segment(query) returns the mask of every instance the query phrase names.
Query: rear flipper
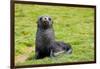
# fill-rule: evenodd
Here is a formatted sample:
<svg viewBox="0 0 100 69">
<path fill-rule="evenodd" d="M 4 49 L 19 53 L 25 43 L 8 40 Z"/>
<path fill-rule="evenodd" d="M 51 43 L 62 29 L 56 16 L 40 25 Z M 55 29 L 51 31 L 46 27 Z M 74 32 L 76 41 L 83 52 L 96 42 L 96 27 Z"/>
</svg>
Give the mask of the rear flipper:
<svg viewBox="0 0 100 69">
<path fill-rule="evenodd" d="M 63 43 L 64 47 L 63 48 L 67 54 L 71 54 L 72 53 L 72 49 L 71 45 L 67 43 Z"/>
<path fill-rule="evenodd" d="M 50 56 L 56 56 L 62 53 L 64 53 L 71 54 L 72 52 L 72 48 L 70 44 L 62 42 L 55 42 L 52 46 L 52 47 L 51 51 Z"/>
</svg>

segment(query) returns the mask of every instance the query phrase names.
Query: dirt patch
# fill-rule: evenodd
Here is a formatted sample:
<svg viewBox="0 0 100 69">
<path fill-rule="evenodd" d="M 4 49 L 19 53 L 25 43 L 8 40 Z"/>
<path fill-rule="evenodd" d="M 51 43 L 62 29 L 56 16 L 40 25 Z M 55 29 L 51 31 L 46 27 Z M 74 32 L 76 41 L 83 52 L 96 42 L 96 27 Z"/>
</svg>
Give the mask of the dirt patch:
<svg viewBox="0 0 100 69">
<path fill-rule="evenodd" d="M 33 47 L 28 47 L 26 50 L 26 52 L 29 52 L 27 53 L 16 56 L 15 57 L 15 64 L 25 62 L 26 59 L 27 61 L 27 57 L 28 58 L 30 53 L 34 50 Z"/>
</svg>

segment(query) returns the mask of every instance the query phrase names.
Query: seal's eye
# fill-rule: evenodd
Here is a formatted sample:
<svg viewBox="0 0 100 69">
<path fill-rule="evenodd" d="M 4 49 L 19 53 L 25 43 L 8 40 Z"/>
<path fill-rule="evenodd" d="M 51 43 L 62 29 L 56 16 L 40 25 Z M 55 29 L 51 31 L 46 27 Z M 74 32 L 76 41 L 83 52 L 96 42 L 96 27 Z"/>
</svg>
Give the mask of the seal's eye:
<svg viewBox="0 0 100 69">
<path fill-rule="evenodd" d="M 51 21 L 51 18 L 48 19 Z"/>
<path fill-rule="evenodd" d="M 42 18 L 42 16 L 40 19 L 41 22 Z"/>
</svg>

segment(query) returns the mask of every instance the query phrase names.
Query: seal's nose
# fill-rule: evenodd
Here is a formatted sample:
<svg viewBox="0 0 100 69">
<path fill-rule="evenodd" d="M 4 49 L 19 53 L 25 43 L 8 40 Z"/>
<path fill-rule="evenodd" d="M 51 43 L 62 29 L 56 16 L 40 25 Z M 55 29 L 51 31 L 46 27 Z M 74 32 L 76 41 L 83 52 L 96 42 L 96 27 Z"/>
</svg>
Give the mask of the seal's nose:
<svg viewBox="0 0 100 69">
<path fill-rule="evenodd" d="M 44 22 L 49 20 L 48 19 L 47 17 L 43 17 L 43 20 Z"/>
</svg>

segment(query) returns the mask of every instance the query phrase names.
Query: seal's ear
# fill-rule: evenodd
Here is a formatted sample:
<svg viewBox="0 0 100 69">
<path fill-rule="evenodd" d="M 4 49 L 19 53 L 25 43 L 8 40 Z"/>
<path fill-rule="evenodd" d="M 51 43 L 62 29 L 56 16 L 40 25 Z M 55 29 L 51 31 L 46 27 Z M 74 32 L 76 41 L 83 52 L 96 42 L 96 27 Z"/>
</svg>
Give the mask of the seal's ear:
<svg viewBox="0 0 100 69">
<path fill-rule="evenodd" d="M 52 19 L 50 16 L 52 23 L 53 25 L 54 20 L 53 22 L 53 17 Z"/>
<path fill-rule="evenodd" d="M 53 25 L 53 20 L 52 23 Z"/>
<path fill-rule="evenodd" d="M 52 20 L 54 19 L 51 19 L 52 25 L 54 21 Z"/>
<path fill-rule="evenodd" d="M 40 18 L 40 16 L 39 16 L 36 22 L 37 24 L 39 22 Z"/>
</svg>

